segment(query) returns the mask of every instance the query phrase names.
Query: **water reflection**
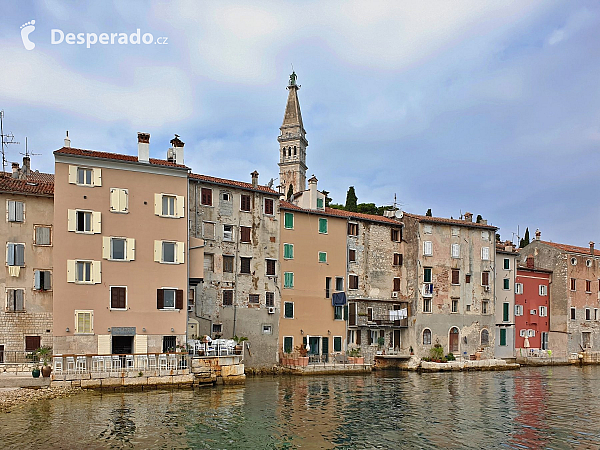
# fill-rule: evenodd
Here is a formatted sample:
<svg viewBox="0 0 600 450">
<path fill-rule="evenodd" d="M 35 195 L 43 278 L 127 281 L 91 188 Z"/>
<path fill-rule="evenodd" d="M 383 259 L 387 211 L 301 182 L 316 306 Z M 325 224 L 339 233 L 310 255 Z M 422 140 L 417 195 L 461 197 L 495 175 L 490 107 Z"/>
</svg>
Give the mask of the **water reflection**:
<svg viewBox="0 0 600 450">
<path fill-rule="evenodd" d="M 429 374 L 379 372 L 363 376 L 307 377 L 287 377 L 248 379 L 246 385 L 203 389 L 125 393 L 88 393 L 68 398 L 37 402 L 0 416 L 0 431 L 3 448 L 21 448 L 39 445 L 40 435 L 51 448 L 286 448 L 539 448 L 600 448 L 600 428 L 596 423 L 596 411 L 600 403 L 600 367 L 557 367 L 528 369 L 512 372 L 484 372 Z"/>
</svg>

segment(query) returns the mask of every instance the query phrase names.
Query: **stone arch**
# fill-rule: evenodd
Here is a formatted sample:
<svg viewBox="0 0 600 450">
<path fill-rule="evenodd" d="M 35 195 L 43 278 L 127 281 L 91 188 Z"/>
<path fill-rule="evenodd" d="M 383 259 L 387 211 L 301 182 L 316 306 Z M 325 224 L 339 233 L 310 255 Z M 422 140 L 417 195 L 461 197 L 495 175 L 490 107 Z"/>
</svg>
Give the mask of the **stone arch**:
<svg viewBox="0 0 600 450">
<path fill-rule="evenodd" d="M 485 347 L 490 345 L 489 335 L 489 331 L 485 328 L 481 330 L 480 338 L 480 342 L 482 347 Z"/>
<path fill-rule="evenodd" d="M 459 354 L 460 333 L 459 329 L 455 326 L 450 328 L 449 332 L 448 351 L 452 353 Z"/>
<path fill-rule="evenodd" d="M 429 328 L 425 328 L 422 333 L 422 341 L 423 345 L 431 345 L 432 339 L 432 334 L 430 329 Z"/>
</svg>

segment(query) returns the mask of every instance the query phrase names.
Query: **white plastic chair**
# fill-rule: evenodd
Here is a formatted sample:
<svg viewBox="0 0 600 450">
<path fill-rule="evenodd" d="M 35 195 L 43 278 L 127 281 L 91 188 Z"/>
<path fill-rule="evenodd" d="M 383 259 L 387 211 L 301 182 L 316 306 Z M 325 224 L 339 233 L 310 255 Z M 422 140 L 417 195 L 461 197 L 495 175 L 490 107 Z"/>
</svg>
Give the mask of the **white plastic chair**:
<svg viewBox="0 0 600 450">
<path fill-rule="evenodd" d="M 112 358 L 112 371 L 116 372 L 121 371 L 122 366 L 120 356 L 118 355 L 113 355 Z"/>
<path fill-rule="evenodd" d="M 53 368 L 55 373 L 63 373 L 63 359 L 61 355 L 55 355 L 53 359 Z"/>
<path fill-rule="evenodd" d="M 158 360 L 159 370 L 167 370 L 168 363 L 167 362 L 167 355 L 165 354 L 160 354 Z"/>
<path fill-rule="evenodd" d="M 141 370 L 146 370 L 148 367 L 148 356 L 146 355 L 136 355 L 136 360 L 137 368 Z"/>
<path fill-rule="evenodd" d="M 66 359 L 67 373 L 74 373 L 75 371 L 75 358 L 72 356 L 67 356 Z"/>
<path fill-rule="evenodd" d="M 104 358 L 101 356 L 92 356 L 92 372 L 99 372 L 104 371 Z"/>
<path fill-rule="evenodd" d="M 148 355 L 148 368 L 151 370 L 156 370 L 157 368 L 157 359 L 155 354 L 151 354 L 153 355 Z"/>
<path fill-rule="evenodd" d="M 76 373 L 83 373 L 87 371 L 87 358 L 84 356 L 77 356 L 76 363 Z"/>
<path fill-rule="evenodd" d="M 126 370 L 129 370 L 134 368 L 134 360 L 133 355 L 126 355 L 125 360 L 125 366 Z"/>
<path fill-rule="evenodd" d="M 104 371 L 106 372 L 110 372 L 112 369 L 112 356 L 104 356 L 102 357 L 103 359 Z"/>
<path fill-rule="evenodd" d="M 168 368 L 171 370 L 177 370 L 177 360 L 178 356 L 175 354 L 170 354 L 168 358 Z"/>
</svg>

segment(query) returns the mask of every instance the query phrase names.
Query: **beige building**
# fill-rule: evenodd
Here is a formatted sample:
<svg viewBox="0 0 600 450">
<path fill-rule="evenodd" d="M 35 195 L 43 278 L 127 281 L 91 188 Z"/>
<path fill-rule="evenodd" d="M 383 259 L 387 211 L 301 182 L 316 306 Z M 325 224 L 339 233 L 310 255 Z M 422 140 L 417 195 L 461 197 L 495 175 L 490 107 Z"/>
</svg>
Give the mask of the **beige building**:
<svg viewBox="0 0 600 450">
<path fill-rule="evenodd" d="M 188 249 L 187 204 L 188 168 L 183 165 L 183 144 L 177 137 L 171 141 L 168 157 L 170 161 L 149 158 L 149 134 L 138 133 L 138 156 L 134 156 L 71 148 L 69 139 L 65 139 L 65 146 L 55 152 L 54 257 L 54 352 L 61 354 L 83 354 L 138 353 L 167 351 L 185 343 L 187 315 L 185 301 L 188 283 L 187 267 Z"/>
<path fill-rule="evenodd" d="M 279 227 L 279 193 L 258 183 L 258 172 L 251 173 L 252 181 L 247 183 L 191 173 L 189 182 L 190 214 L 190 241 L 195 239 L 202 242 L 203 266 L 203 275 L 199 276 L 194 263 L 190 261 L 190 284 L 194 286 L 191 293 L 188 333 L 189 338 L 207 335 L 216 338 L 247 337 L 249 351 L 245 351 L 244 362 L 247 367 L 272 367 L 277 361 L 280 302 Z"/>
<path fill-rule="evenodd" d="M 0 276 L 0 290 L 3 300 L 3 306 L 0 312 L 0 363 L 23 360 L 26 352 L 30 352 L 42 346 L 52 346 L 53 236 L 53 175 L 30 171 L 30 157 L 24 157 L 22 169 L 14 162 L 12 174 L 4 173 L 0 174 L 0 204 L 3 209 L 2 216 L 3 225 L 0 229 L 0 239 L 5 249 L 5 267 Z"/>
<path fill-rule="evenodd" d="M 495 311 L 496 319 L 495 342 L 495 357 L 499 358 L 510 359 L 515 358 L 515 293 L 516 285 L 517 267 L 519 260 L 519 255 L 515 247 L 512 242 L 508 241 L 502 243 L 498 242 L 496 246 L 495 275 L 495 290 L 496 306 Z"/>
</svg>

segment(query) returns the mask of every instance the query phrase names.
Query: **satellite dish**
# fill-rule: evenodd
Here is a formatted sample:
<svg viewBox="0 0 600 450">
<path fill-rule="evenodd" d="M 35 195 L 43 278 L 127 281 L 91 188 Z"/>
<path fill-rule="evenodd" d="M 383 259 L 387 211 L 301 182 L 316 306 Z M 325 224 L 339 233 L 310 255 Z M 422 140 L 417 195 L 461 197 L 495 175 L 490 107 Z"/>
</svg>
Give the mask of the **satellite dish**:
<svg viewBox="0 0 600 450">
<path fill-rule="evenodd" d="M 403 212 L 402 210 L 399 210 L 395 211 L 395 217 L 398 219 L 402 219 L 403 217 Z"/>
</svg>

